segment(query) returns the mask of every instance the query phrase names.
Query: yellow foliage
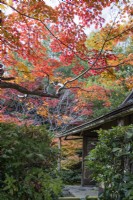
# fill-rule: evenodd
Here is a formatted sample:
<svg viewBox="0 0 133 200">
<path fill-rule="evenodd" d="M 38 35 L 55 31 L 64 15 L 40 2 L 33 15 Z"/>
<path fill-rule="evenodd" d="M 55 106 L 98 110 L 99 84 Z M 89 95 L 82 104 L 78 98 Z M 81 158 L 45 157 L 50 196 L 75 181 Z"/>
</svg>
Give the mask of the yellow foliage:
<svg viewBox="0 0 133 200">
<path fill-rule="evenodd" d="M 29 72 L 28 68 L 25 64 L 24 66 L 24 63 L 20 62 L 17 62 L 17 66 L 20 71 L 23 72 Z"/>
<path fill-rule="evenodd" d="M 98 32 L 93 35 L 87 39 L 85 45 L 86 43 L 87 48 L 90 49 L 100 50 L 102 47 L 106 39 L 106 34 L 108 33 L 104 32 L 100 31 L 102 32 Z M 106 44 L 104 48 L 106 50 L 112 50 L 113 46 L 114 46 L 114 42 L 113 41 L 110 41 L 106 42 Z"/>
<path fill-rule="evenodd" d="M 100 76 L 99 81 L 103 84 L 107 86 L 111 86 L 112 85 L 115 80 L 116 82 L 116 76 L 113 68 L 110 68 L 107 72 L 107 70 L 101 73 Z"/>
<path fill-rule="evenodd" d="M 70 158 L 70 156 L 67 158 L 61 161 L 61 166 L 62 164 L 63 169 L 68 169 L 73 165 L 77 164 L 79 162 L 79 158 L 78 155 L 76 155 L 72 156 Z"/>
<path fill-rule="evenodd" d="M 27 66 L 23 63 L 18 61 L 16 64 L 17 70 L 21 73 L 22 77 L 21 79 L 21 77 L 17 78 L 18 80 L 19 81 L 23 79 L 27 79 L 31 81 L 35 80 L 34 79 L 34 78 L 30 72 Z"/>
<path fill-rule="evenodd" d="M 61 164 L 63 169 L 68 169 L 74 164 L 78 163 L 80 158 L 79 157 L 76 153 L 78 151 L 82 149 L 82 142 L 81 140 L 75 141 L 77 140 L 66 141 L 68 140 L 63 140 L 62 143 L 62 157 L 65 159 L 62 159 Z"/>
<path fill-rule="evenodd" d="M 8 5 L 12 6 L 13 2 L 12 0 L 8 0 Z"/>
<path fill-rule="evenodd" d="M 0 9 L 5 10 L 6 8 L 6 6 L 2 4 L 0 4 Z"/>
<path fill-rule="evenodd" d="M 43 106 L 39 107 L 39 108 L 37 112 L 37 114 L 41 115 L 41 116 L 45 117 L 49 114 L 48 113 L 47 109 Z"/>
<path fill-rule="evenodd" d="M 132 38 L 132 33 L 129 33 L 129 31 L 125 31 L 132 28 L 132 24 L 128 23 L 129 24 L 125 23 L 123 24 L 122 24 L 113 28 L 112 31 L 110 25 L 108 25 L 104 28 L 103 28 L 98 32 L 92 34 L 86 41 L 86 43 L 85 43 L 88 49 L 93 49 L 98 50 L 102 49 L 104 43 L 104 50 L 111 51 L 114 47 L 115 46 L 120 42 L 124 41 L 128 38 L 130 34 Z M 109 30 L 111 30 L 110 32 L 109 34 Z M 123 33 L 125 34 L 120 34 Z"/>
<path fill-rule="evenodd" d="M 108 80 L 113 80 L 111 81 L 116 80 L 115 72 L 114 72 L 113 68 L 111 68 L 107 70 L 103 72 L 102 72 L 100 76 L 101 76 L 101 78 Z"/>
</svg>

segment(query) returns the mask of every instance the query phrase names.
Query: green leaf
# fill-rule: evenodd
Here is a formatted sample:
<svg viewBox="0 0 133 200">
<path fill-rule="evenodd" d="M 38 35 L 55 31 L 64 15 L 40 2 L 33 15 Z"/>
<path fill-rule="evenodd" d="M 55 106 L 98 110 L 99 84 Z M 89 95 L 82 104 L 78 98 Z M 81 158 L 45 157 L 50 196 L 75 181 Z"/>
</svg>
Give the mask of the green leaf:
<svg viewBox="0 0 133 200">
<path fill-rule="evenodd" d="M 115 147 L 117 148 L 113 148 L 112 151 L 112 152 L 121 151 L 123 149 L 119 148 Z"/>
<path fill-rule="evenodd" d="M 130 129 L 127 133 L 127 135 L 126 135 L 128 139 L 132 138 L 133 136 L 133 129 Z"/>
</svg>

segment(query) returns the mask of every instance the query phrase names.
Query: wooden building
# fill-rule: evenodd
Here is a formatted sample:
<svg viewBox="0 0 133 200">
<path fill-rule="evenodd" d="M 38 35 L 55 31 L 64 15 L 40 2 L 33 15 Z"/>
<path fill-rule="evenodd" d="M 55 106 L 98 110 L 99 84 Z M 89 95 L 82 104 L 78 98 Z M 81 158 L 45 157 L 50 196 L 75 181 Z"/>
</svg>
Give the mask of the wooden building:
<svg viewBox="0 0 133 200">
<path fill-rule="evenodd" d="M 97 142 L 98 138 L 98 136 L 96 130 L 101 129 L 99 128 L 106 129 L 110 129 L 111 127 L 118 126 L 124 126 L 128 125 L 133 124 L 133 90 L 131 93 L 119 107 L 111 112 L 108 113 L 91 121 L 85 123 L 81 125 L 71 129 L 57 136 L 61 142 L 61 138 L 66 139 L 75 139 L 81 139 L 83 140 L 83 144 L 82 163 L 82 178 L 81 182 L 82 186 L 87 185 L 92 185 L 93 183 L 90 177 L 91 172 L 87 169 L 85 167 L 84 161 L 85 163 L 85 158 L 88 154 L 90 150 L 94 148 Z"/>
</svg>

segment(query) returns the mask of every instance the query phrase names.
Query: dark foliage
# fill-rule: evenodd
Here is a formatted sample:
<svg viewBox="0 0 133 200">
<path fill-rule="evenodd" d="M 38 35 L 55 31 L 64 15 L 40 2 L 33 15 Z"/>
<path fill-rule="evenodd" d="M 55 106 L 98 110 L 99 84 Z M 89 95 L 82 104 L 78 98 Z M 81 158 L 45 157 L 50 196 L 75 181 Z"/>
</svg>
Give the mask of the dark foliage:
<svg viewBox="0 0 133 200">
<path fill-rule="evenodd" d="M 19 126 L 12 124 L 1 123 L 0 126 L 0 189 L 0 199 L 7 200 L 19 200 L 17 199 L 26 200 L 52 200 L 56 199 L 61 190 L 61 181 L 57 174 L 56 169 L 56 163 L 58 155 L 57 149 L 51 146 L 52 135 L 46 131 L 45 126 L 38 126 L 36 127 L 32 126 L 28 127 L 24 126 Z"/>
</svg>

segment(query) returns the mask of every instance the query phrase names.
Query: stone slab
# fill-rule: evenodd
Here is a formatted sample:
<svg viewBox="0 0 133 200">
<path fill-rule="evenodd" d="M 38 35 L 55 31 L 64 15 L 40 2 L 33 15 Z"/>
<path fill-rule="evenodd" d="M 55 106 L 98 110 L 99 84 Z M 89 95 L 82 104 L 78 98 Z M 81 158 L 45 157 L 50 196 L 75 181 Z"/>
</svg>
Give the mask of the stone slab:
<svg viewBox="0 0 133 200">
<path fill-rule="evenodd" d="M 98 188 L 93 186 L 88 186 L 72 185 L 66 185 L 63 190 L 65 191 L 69 191 L 68 192 L 70 195 L 70 197 L 77 197 L 83 199 L 81 198 L 86 198 L 86 196 L 90 197 L 88 196 L 94 197 L 98 197 Z"/>
</svg>

